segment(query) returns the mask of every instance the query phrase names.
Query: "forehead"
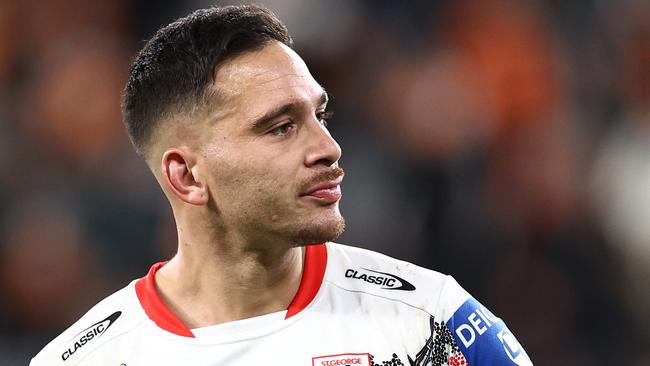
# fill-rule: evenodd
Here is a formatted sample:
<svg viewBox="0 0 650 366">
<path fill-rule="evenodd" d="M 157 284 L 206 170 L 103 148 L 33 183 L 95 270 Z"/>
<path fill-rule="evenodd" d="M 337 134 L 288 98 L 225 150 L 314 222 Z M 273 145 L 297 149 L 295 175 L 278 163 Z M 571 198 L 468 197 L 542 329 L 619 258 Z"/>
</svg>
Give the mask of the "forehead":
<svg viewBox="0 0 650 366">
<path fill-rule="evenodd" d="M 215 76 L 215 86 L 219 95 L 225 100 L 229 108 L 236 111 L 254 114 L 281 103 L 308 101 L 312 101 L 319 98 L 323 92 L 323 88 L 314 80 L 303 60 L 290 48 L 279 42 L 274 42 L 259 50 L 241 55 L 223 64 L 218 70 Z"/>
</svg>

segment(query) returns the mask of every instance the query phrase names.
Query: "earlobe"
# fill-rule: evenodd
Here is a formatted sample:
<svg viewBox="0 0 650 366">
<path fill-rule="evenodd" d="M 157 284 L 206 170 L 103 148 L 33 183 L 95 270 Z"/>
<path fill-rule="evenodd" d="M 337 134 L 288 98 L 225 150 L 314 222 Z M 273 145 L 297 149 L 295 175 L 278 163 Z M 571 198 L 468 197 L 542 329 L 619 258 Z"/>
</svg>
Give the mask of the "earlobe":
<svg viewBox="0 0 650 366">
<path fill-rule="evenodd" d="M 196 163 L 191 154 L 181 149 L 175 148 L 165 151 L 162 157 L 162 172 L 167 185 L 170 191 L 176 196 L 183 201 L 195 205 L 205 205 L 208 201 L 207 189 L 204 183 L 197 174 Z"/>
</svg>

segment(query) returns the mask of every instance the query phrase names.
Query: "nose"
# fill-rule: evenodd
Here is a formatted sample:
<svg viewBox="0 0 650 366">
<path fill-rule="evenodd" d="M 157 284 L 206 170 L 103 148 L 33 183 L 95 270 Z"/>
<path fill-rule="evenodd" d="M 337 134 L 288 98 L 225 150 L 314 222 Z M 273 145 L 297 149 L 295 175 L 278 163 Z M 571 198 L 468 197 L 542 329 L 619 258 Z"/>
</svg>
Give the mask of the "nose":
<svg viewBox="0 0 650 366">
<path fill-rule="evenodd" d="M 308 129 L 309 131 L 307 144 L 308 148 L 305 157 L 305 166 L 310 167 L 320 164 L 327 166 L 331 166 L 336 164 L 342 155 L 342 151 L 339 145 L 334 139 L 326 127 L 321 124 L 318 120 L 314 119 L 312 124 L 310 121 Z"/>
</svg>

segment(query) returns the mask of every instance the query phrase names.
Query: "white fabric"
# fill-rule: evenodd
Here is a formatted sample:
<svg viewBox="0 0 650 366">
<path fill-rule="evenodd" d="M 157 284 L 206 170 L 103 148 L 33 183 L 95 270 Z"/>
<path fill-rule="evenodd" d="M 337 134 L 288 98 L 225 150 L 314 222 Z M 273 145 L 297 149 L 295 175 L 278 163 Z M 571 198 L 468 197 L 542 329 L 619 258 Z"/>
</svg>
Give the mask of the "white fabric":
<svg viewBox="0 0 650 366">
<path fill-rule="evenodd" d="M 454 350 L 454 342 L 433 336 L 433 321 L 447 323 L 453 315 L 470 297 L 451 277 L 370 251 L 332 243 L 327 243 L 328 259 L 324 280 L 315 298 L 304 310 L 286 320 L 282 312 L 199 329 L 195 333 L 196 338 L 183 337 L 163 330 L 147 317 L 136 295 L 134 282 L 99 303 L 78 321 L 44 348 L 32 361 L 31 366 L 141 366 L 148 365 L 238 366 L 271 365 L 303 366 L 382 365 L 382 361 L 392 361 L 394 365 L 410 365 L 409 358 L 418 366 L 458 364 L 463 356 Z M 121 314 L 107 329 L 102 328 L 100 334 L 81 344 L 81 336 L 102 325 L 94 325 L 121 310 Z M 427 351 L 427 340 L 430 344 L 443 342 L 445 356 L 435 361 L 431 356 L 433 351 Z M 413 285 L 416 290 L 390 289 L 385 287 L 400 287 L 400 282 L 390 275 L 396 276 Z M 394 279 L 385 285 L 373 283 Z M 488 366 L 507 363 L 483 363 Z M 474 325 L 481 319 L 474 315 Z M 445 333 L 438 329 L 435 335 Z M 479 322 L 477 330 L 483 329 Z"/>
</svg>

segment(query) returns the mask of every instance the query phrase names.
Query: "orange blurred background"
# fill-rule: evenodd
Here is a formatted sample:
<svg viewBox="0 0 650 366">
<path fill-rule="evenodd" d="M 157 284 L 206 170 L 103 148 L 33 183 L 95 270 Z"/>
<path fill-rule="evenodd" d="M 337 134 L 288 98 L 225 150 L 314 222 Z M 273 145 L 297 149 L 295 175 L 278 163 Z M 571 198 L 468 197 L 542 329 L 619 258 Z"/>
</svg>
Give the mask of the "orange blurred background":
<svg viewBox="0 0 650 366">
<path fill-rule="evenodd" d="M 286 22 L 299 51 L 319 81 L 333 94 L 331 131 L 344 150 L 342 164 L 347 170 L 342 208 L 349 225 L 340 242 L 373 249 L 455 276 L 475 297 L 505 319 L 537 365 L 650 365 L 650 141 L 650 2 L 641 0 L 529 0 L 301 1 L 271 0 L 262 2 Z M 157 28 L 194 9 L 213 4 L 206 1 L 101 0 L 0 0 L 0 325 L 0 365 L 24 364 L 51 339 L 100 299 L 146 273 L 152 263 L 172 256 L 176 232 L 170 211 L 154 179 L 130 147 L 120 118 L 119 101 L 131 58 Z"/>
</svg>

